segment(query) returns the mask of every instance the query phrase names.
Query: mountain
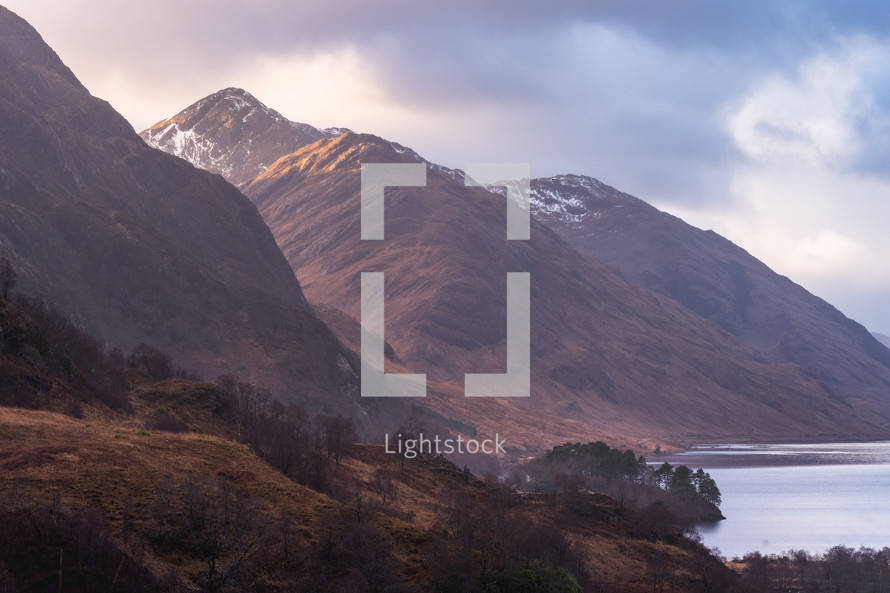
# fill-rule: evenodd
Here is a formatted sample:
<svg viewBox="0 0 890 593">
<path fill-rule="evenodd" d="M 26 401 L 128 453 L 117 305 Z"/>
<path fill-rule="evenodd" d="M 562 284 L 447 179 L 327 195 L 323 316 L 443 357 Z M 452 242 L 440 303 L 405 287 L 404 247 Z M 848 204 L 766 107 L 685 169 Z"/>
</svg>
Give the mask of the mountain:
<svg viewBox="0 0 890 593">
<path fill-rule="evenodd" d="M 289 121 L 276 111 L 267 107 L 245 90 L 234 88 L 227 88 L 207 97 L 187 108 L 175 116 L 160 122 L 140 134 L 144 140 L 153 146 L 187 160 L 201 168 L 222 175 L 235 185 L 241 187 L 264 171 L 280 157 L 318 140 L 336 136 L 348 130 L 335 128 L 320 130 L 309 125 Z"/>
<path fill-rule="evenodd" d="M 837 397 L 854 408 L 875 414 L 884 423 L 890 422 L 890 351 L 864 328 L 821 299 L 774 271 L 733 243 L 711 231 L 703 231 L 592 178 L 573 175 L 563 175 L 530 182 L 534 215 L 582 253 L 617 267 L 628 280 L 668 296 L 745 342 L 771 361 L 796 363 Z"/>
<path fill-rule="evenodd" d="M 764 363 L 750 350 L 674 302 L 626 282 L 613 269 L 578 254 L 540 223 L 532 222 L 531 241 L 505 241 L 505 199 L 484 190 L 464 187 L 459 173 L 428 164 L 426 188 L 386 190 L 386 241 L 361 241 L 359 231 L 360 165 L 377 162 L 424 162 L 415 153 L 374 136 L 349 134 L 321 141 L 282 158 L 243 189 L 259 209 L 299 277 L 310 300 L 325 302 L 359 318 L 359 274 L 364 271 L 386 272 L 387 337 L 407 367 L 440 382 L 460 382 L 464 373 L 503 372 L 505 356 L 505 273 L 528 270 L 532 288 L 532 408 L 601 425 L 664 430 L 668 434 L 713 434 L 715 430 L 737 435 L 823 430 L 850 414 L 798 368 Z M 794 410 L 806 400 L 807 415 Z"/>
<path fill-rule="evenodd" d="M 282 394 L 338 393 L 355 382 L 346 354 L 333 334 L 310 312 L 298 281 L 255 207 L 227 181 L 146 145 L 127 122 L 105 102 L 93 97 L 31 26 L 6 8 L 0 8 L 0 255 L 11 260 L 20 280 L 16 292 L 42 296 L 108 345 L 131 349 L 141 342 L 170 351 L 177 363 L 208 377 L 228 370 L 262 383 Z"/>
<path fill-rule="evenodd" d="M 299 278 L 309 299 L 360 318 L 360 272 L 383 271 L 386 275 L 386 337 L 395 353 L 387 362 L 388 371 L 426 373 L 433 385 L 424 404 L 440 415 L 482 431 L 514 434 L 526 443 L 582 433 L 672 437 L 712 436 L 722 438 L 878 434 L 869 410 L 860 417 L 795 365 L 771 363 L 724 331 L 670 299 L 628 282 L 613 268 L 583 256 L 543 224 L 532 220 L 530 241 L 506 241 L 506 199 L 481 188 L 464 187 L 463 174 L 428 162 L 406 147 L 371 135 L 346 133 L 334 138 L 321 139 L 283 156 L 242 189 L 257 206 Z M 463 374 L 505 372 L 505 289 L 507 272 L 530 272 L 532 295 L 532 398 L 488 401 L 462 397 Z M 360 170 L 362 163 L 425 163 L 427 173 L 426 187 L 386 189 L 385 241 L 360 241 Z M 345 342 L 357 343 L 357 325 L 339 324 Z M 207 126 L 209 138 L 221 138 Z M 226 154 L 229 144 L 214 149 Z"/>
</svg>

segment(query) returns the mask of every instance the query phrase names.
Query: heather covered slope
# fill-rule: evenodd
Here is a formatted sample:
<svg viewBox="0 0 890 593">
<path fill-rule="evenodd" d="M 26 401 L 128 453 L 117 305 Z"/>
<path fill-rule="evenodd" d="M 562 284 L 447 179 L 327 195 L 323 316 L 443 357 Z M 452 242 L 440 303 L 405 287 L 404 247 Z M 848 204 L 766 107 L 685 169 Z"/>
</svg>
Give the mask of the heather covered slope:
<svg viewBox="0 0 890 593">
<path fill-rule="evenodd" d="M 840 399 L 863 414 L 871 414 L 880 423 L 890 423 L 890 351 L 864 328 L 828 303 L 771 269 L 736 245 L 713 232 L 698 229 L 639 200 L 589 177 L 567 175 L 532 181 L 533 214 L 583 254 L 616 266 L 628 280 L 666 295 L 745 342 L 771 361 L 796 363 Z"/>
<path fill-rule="evenodd" d="M 349 367 L 334 336 L 310 313 L 298 282 L 254 206 L 230 184 L 185 162 L 146 146 L 125 120 L 106 103 L 91 96 L 31 26 L 5 8 L 0 8 L 0 253 L 12 261 L 19 274 L 19 291 L 43 296 L 104 341 L 130 349 L 142 341 L 170 351 L 185 366 L 211 377 L 222 371 L 233 371 L 273 387 L 277 392 L 338 392 L 351 381 Z"/>
<path fill-rule="evenodd" d="M 360 271 L 386 271 L 387 341 L 396 349 L 387 362 L 392 370 L 428 373 L 432 380 L 447 382 L 424 403 L 438 414 L 487 430 L 508 426 L 523 443 L 590 430 L 590 434 L 680 437 L 702 435 L 766 438 L 799 435 L 820 437 L 881 434 L 882 416 L 867 406 L 855 410 L 795 365 L 772 364 L 710 323 L 670 301 L 630 285 L 614 270 L 582 256 L 542 225 L 533 224 L 532 242 L 505 242 L 505 199 L 477 189 L 463 188 L 462 174 L 427 162 L 428 182 L 424 190 L 387 189 L 386 242 L 359 241 L 359 166 L 361 162 L 426 162 L 408 148 L 375 137 L 351 134 L 320 140 L 286 155 L 281 141 L 267 142 L 262 126 L 247 126 L 248 114 L 272 112 L 243 91 L 227 89 L 196 103 L 168 122 L 187 121 L 192 143 L 217 154 L 232 155 L 246 144 L 270 158 L 283 157 L 242 188 L 257 205 L 312 301 L 320 303 L 347 342 L 357 345 L 357 327 L 334 310 L 358 319 Z M 463 373 L 503 371 L 505 323 L 503 304 L 506 271 L 531 271 L 533 281 L 533 401 L 468 402 L 460 398 Z M 232 180 L 261 169 L 239 169 L 236 158 L 222 161 Z M 197 106 L 215 104 L 212 116 L 196 120 Z M 224 122 L 238 120 L 239 137 L 233 140 Z M 247 97 L 249 108 L 228 97 Z M 153 136 L 162 125 L 142 133 Z M 306 142 L 295 133 L 293 143 Z"/>
<path fill-rule="evenodd" d="M 105 356 L 90 337 L 42 308 L 0 299 L 0 538 L 0 591 L 29 591 L 107 591 L 388 591 L 497 590 L 511 591 L 648 590 L 649 581 L 671 568 L 677 590 L 693 590 L 702 579 L 729 586 L 737 580 L 705 547 L 681 535 L 689 521 L 678 498 L 668 498 L 669 507 L 649 499 L 668 496 L 655 486 L 642 458 L 604 448 L 631 461 L 620 466 L 632 474 L 617 476 L 600 486 L 622 487 L 621 502 L 582 490 L 582 482 L 567 480 L 557 493 L 522 494 L 494 481 L 483 481 L 436 455 L 397 457 L 379 445 L 354 445 L 351 424 L 341 416 L 316 415 L 302 406 L 265 399 L 250 386 L 223 379 L 218 384 L 165 377 L 147 357 Z M 546 463 L 534 474 L 540 478 L 566 468 Z M 602 452 L 602 443 L 578 450 Z"/>
<path fill-rule="evenodd" d="M 463 373 L 503 372 L 505 356 L 505 280 L 507 271 L 529 271 L 532 285 L 532 398 L 504 404 L 542 418 L 570 418 L 596 430 L 609 429 L 631 435 L 761 437 L 876 434 L 881 431 L 838 401 L 798 367 L 764 362 L 748 347 L 674 301 L 626 282 L 614 269 L 581 256 L 542 224 L 533 221 L 531 241 L 506 241 L 505 198 L 477 188 L 465 188 L 460 173 L 427 163 L 427 187 L 387 189 L 385 242 L 359 240 L 360 163 L 373 162 L 423 162 L 414 152 L 373 136 L 348 133 L 333 139 L 321 140 L 279 160 L 244 189 L 264 217 L 311 299 L 329 304 L 357 318 L 360 310 L 359 277 L 362 270 L 386 272 L 386 337 L 410 372 L 425 372 L 434 381 L 462 383 Z M 497 427 L 497 414 L 517 414 L 516 410 L 473 409 L 484 404 L 457 400 L 449 410 L 471 425 L 482 417 Z"/>
<path fill-rule="evenodd" d="M 120 590 L 165 592 L 204 590 L 231 591 L 325 591 L 329 592 L 491 590 L 493 582 L 508 591 L 651 591 L 653 579 L 670 579 L 676 591 L 699 591 L 702 582 L 727 592 L 737 578 L 702 546 L 682 536 L 663 515 L 657 526 L 606 496 L 593 494 L 520 496 L 501 485 L 487 484 L 441 459 L 425 456 L 401 464 L 378 446 L 359 445 L 339 466 L 324 458 L 332 489 L 324 493 L 301 485 L 272 468 L 245 445 L 216 436 L 143 430 L 139 422 L 97 412 L 83 421 L 53 413 L 0 407 L 0 429 L 6 437 L 0 445 L 0 586 L 8 590 L 58 590 L 60 550 L 64 591 L 109 591 L 115 583 Z"/>
</svg>

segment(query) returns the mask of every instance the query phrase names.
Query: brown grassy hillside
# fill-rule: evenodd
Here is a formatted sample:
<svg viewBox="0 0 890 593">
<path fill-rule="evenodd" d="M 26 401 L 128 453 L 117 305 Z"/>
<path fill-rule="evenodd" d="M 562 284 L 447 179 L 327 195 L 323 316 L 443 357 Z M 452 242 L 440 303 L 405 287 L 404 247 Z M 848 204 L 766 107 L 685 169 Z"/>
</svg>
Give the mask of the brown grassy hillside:
<svg viewBox="0 0 890 593">
<path fill-rule="evenodd" d="M 330 478 L 324 493 L 300 485 L 269 466 L 248 446 L 229 439 L 233 426 L 207 405 L 215 396 L 209 384 L 173 381 L 138 385 L 130 394 L 135 414 L 119 414 L 96 402 L 86 405 L 81 419 L 44 411 L 0 407 L 0 521 L 22 534 L 25 517 L 33 529 L 55 525 L 41 546 L 34 544 L 28 566 L 51 566 L 51 576 L 23 568 L 9 549 L 10 532 L 0 538 L 0 558 L 22 591 L 46 582 L 57 584 L 59 549 L 63 549 L 63 590 L 84 590 L 85 578 L 98 590 L 108 590 L 116 566 L 143 567 L 161 590 L 278 591 L 475 591 L 479 590 L 570 591 L 646 591 L 668 572 L 679 590 L 694 590 L 706 579 L 731 579 L 731 574 L 696 544 L 673 532 L 652 537 L 628 511 L 604 495 L 521 495 L 502 485 L 488 483 L 438 457 L 424 456 L 407 462 L 386 454 L 381 446 L 359 445 L 338 465 L 326 459 Z M 71 517 L 84 517 L 77 532 L 104 533 L 111 551 L 104 561 L 98 543 L 93 573 L 81 565 L 89 554 L 59 526 L 76 523 Z M 187 419 L 196 432 L 176 433 L 145 429 L 160 408 Z M 219 547 L 213 570 L 207 561 L 208 540 Z M 234 565 L 231 578 L 222 577 Z"/>
</svg>

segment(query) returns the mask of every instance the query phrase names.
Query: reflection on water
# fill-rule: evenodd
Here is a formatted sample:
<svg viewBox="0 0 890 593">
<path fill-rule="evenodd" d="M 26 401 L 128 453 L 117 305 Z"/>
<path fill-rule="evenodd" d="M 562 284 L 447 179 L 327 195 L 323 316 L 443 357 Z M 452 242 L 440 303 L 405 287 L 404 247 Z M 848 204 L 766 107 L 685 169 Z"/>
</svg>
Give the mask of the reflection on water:
<svg viewBox="0 0 890 593">
<path fill-rule="evenodd" d="M 835 545 L 882 548 L 890 544 L 890 443 L 877 443 L 794 445 L 714 445 L 700 446 L 683 453 L 650 458 L 651 462 L 681 464 L 694 468 L 702 467 L 715 479 L 723 495 L 722 510 L 727 519 L 716 524 L 699 525 L 699 530 L 706 545 L 717 548 L 729 558 L 755 550 L 765 553 L 776 553 L 792 549 L 803 549 L 813 553 L 820 553 Z"/>
</svg>

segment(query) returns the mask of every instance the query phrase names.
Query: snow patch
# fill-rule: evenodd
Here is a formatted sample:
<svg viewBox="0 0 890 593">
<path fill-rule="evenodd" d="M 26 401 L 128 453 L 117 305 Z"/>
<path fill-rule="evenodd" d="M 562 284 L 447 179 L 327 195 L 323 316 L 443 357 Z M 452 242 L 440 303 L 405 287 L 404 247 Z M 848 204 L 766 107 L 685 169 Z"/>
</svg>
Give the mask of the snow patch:
<svg viewBox="0 0 890 593">
<path fill-rule="evenodd" d="M 570 226 L 579 226 L 588 220 L 600 218 L 607 208 L 622 207 L 614 201 L 637 200 L 631 196 L 622 193 L 592 177 L 573 175 L 561 175 L 553 177 L 532 180 L 530 191 L 530 203 L 532 215 L 540 219 L 560 222 Z M 518 183 L 514 181 L 505 181 L 495 185 L 486 186 L 488 190 L 505 196 L 509 195 L 514 197 L 518 195 Z"/>
</svg>

